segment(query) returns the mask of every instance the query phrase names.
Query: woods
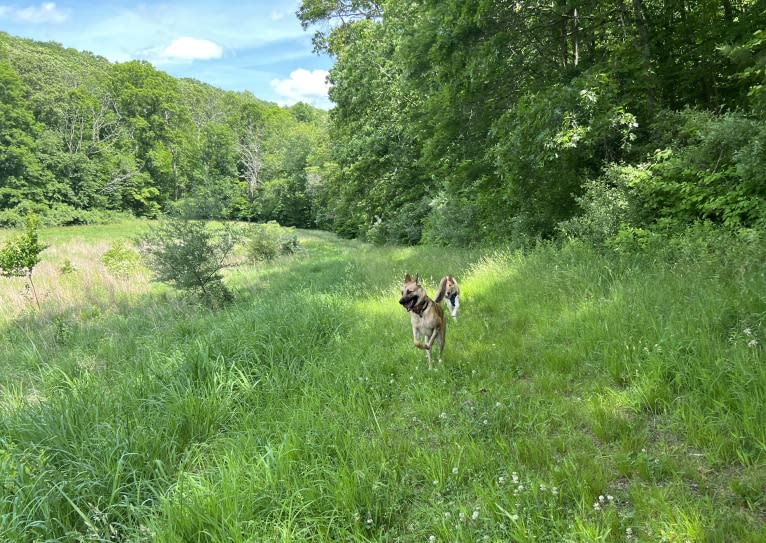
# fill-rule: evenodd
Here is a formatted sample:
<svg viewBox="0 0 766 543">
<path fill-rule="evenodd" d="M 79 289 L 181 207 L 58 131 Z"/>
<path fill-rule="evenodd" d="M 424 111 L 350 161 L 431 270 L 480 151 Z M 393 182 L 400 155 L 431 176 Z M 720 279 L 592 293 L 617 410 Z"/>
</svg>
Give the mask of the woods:
<svg viewBox="0 0 766 543">
<path fill-rule="evenodd" d="M 112 64 L 99 56 L 0 34 L 1 149 L 0 164 L 0 225 L 19 226 L 31 211 L 42 216 L 45 224 L 72 224 L 104 221 L 114 212 L 150 217 L 180 209 L 188 217 L 247 220 L 326 230 L 378 243 L 475 245 L 505 243 L 563 236 L 582 238 L 595 243 L 677 229 L 702 221 L 748 228 L 763 226 L 766 215 L 766 91 L 766 4 L 763 0 L 721 1 L 510 2 L 360 1 L 305 0 L 296 13 L 305 28 L 314 32 L 315 50 L 329 53 L 337 60 L 330 73 L 333 108 L 328 113 L 302 103 L 284 108 L 245 93 L 227 92 L 193 80 L 174 79 L 143 61 Z"/>
<path fill-rule="evenodd" d="M 313 213 L 308 200 L 308 169 L 322 164 L 326 140 L 326 113 L 301 103 L 285 109 L 245 93 L 226 92 L 194 80 L 177 80 L 145 62 L 133 61 L 114 65 L 103 58 L 61 47 L 54 43 L 41 43 L 0 34 L 0 226 L 18 226 L 31 211 L 41 216 L 45 224 L 72 224 L 101 222 L 120 212 L 148 218 L 177 209 L 192 217 L 249 220 L 276 219 L 293 226 L 311 226 Z"/>
<path fill-rule="evenodd" d="M 679 226 L 702 220 L 748 227 L 763 224 L 766 183 L 759 172 L 764 170 L 764 28 L 766 4 L 761 1 L 504 2 L 364 1 L 353 3 L 306 0 L 298 14 L 306 28 L 321 25 L 314 45 L 337 56 L 331 75 L 333 108 L 330 129 L 337 174 L 327 180 L 327 191 L 333 194 L 324 225 L 341 234 L 393 242 L 480 243 L 577 234 L 597 241 L 626 229 L 653 230 L 658 224 Z"/>
</svg>

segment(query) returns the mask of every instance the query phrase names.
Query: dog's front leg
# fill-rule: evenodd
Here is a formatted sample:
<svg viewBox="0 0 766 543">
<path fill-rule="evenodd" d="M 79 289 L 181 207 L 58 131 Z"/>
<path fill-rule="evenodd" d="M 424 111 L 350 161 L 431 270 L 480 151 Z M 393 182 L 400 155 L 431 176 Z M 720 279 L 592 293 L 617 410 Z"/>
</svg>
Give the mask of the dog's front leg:
<svg viewBox="0 0 766 543">
<path fill-rule="evenodd" d="M 412 330 L 413 336 L 413 342 L 415 347 L 421 349 L 426 349 L 425 345 L 421 343 L 419 339 L 418 340 L 418 335 L 416 327 L 413 326 Z"/>
<path fill-rule="evenodd" d="M 429 367 L 429 371 L 432 369 L 431 348 L 439 333 L 439 328 L 434 328 L 432 334 L 427 340 L 423 348 L 426 350 Z M 440 362 L 441 360 L 441 354 L 440 356 Z"/>
<path fill-rule="evenodd" d="M 451 317 L 456 318 L 459 308 L 460 304 L 459 303 L 459 299 L 457 296 L 454 301 L 454 304 L 451 304 Z"/>
</svg>

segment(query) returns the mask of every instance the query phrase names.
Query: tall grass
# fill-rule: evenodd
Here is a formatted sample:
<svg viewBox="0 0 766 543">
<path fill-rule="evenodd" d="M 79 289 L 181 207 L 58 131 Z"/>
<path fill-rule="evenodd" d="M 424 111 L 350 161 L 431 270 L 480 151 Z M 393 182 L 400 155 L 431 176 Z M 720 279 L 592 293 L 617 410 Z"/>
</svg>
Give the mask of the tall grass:
<svg viewBox="0 0 766 543">
<path fill-rule="evenodd" d="M 216 312 L 150 283 L 144 269 L 119 278 L 99 269 L 100 255 L 117 239 L 130 237 L 117 231 L 84 241 L 75 229 L 55 234 L 37 273 L 51 291 L 41 311 L 7 310 L 0 326 L 0 349 L 5 367 L 0 386 L 0 540 L 19 541 L 761 541 L 766 537 L 766 434 L 763 357 L 766 280 L 762 267 L 766 251 L 761 240 L 696 234 L 638 255 L 607 254 L 579 245 L 542 245 L 528 252 L 447 250 L 432 248 L 377 248 L 315 232 L 298 233 L 304 252 L 291 258 L 230 269 L 226 278 L 238 301 L 226 310 Z M 444 364 L 429 372 L 422 352 L 411 346 L 408 316 L 397 303 L 403 273 L 420 273 L 432 294 L 441 275 L 452 273 L 462 283 L 461 315 L 448 327 Z M 80 276 L 70 282 L 56 280 L 57 259 L 69 258 Z M 18 285 L 5 280 L 0 295 L 9 299 Z"/>
</svg>

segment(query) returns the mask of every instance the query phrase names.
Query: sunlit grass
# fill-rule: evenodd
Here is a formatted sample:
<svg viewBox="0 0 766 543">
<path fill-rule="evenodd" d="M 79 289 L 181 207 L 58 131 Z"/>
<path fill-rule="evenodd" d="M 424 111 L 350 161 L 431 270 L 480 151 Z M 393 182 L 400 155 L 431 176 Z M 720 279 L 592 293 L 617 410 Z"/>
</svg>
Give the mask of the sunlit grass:
<svg viewBox="0 0 766 543">
<path fill-rule="evenodd" d="M 36 273 L 45 295 L 39 312 L 18 295 L 15 281 L 2 279 L 0 297 L 15 301 L 2 309 L 0 349 L 4 362 L 0 393 L 0 540 L 17 541 L 549 541 L 762 541 L 765 536 L 766 489 L 763 349 L 766 281 L 761 247 L 733 242 L 723 251 L 670 251 L 628 257 L 603 254 L 575 244 L 559 248 L 543 245 L 529 252 L 374 247 L 316 232 L 298 232 L 303 252 L 290 257 L 227 269 L 225 280 L 235 293 L 236 303 L 218 312 L 151 282 L 146 269 L 119 276 L 106 271 L 99 258 L 117 239 L 131 239 L 142 225 L 121 229 L 43 233 L 50 244 Z M 432 296 L 441 275 L 455 274 L 464 290 L 460 317 L 448 323 L 444 363 L 428 372 L 423 352 L 412 346 L 408 314 L 397 304 L 403 273 L 419 273 Z M 76 271 L 61 274 L 65 258 Z"/>
</svg>

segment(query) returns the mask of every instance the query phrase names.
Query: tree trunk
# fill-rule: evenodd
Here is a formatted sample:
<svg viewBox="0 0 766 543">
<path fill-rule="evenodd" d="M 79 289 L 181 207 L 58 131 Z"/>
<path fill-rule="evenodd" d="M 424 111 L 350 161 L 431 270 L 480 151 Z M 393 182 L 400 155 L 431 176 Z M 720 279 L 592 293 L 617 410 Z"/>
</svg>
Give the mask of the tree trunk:
<svg viewBox="0 0 766 543">
<path fill-rule="evenodd" d="M 647 22 L 645 16 L 645 10 L 643 0 L 632 0 L 633 13 L 638 36 L 642 59 L 643 68 L 645 72 L 647 84 L 647 111 L 650 117 L 655 110 L 656 100 L 656 79 L 651 62 L 652 58 L 649 31 Z"/>
</svg>

